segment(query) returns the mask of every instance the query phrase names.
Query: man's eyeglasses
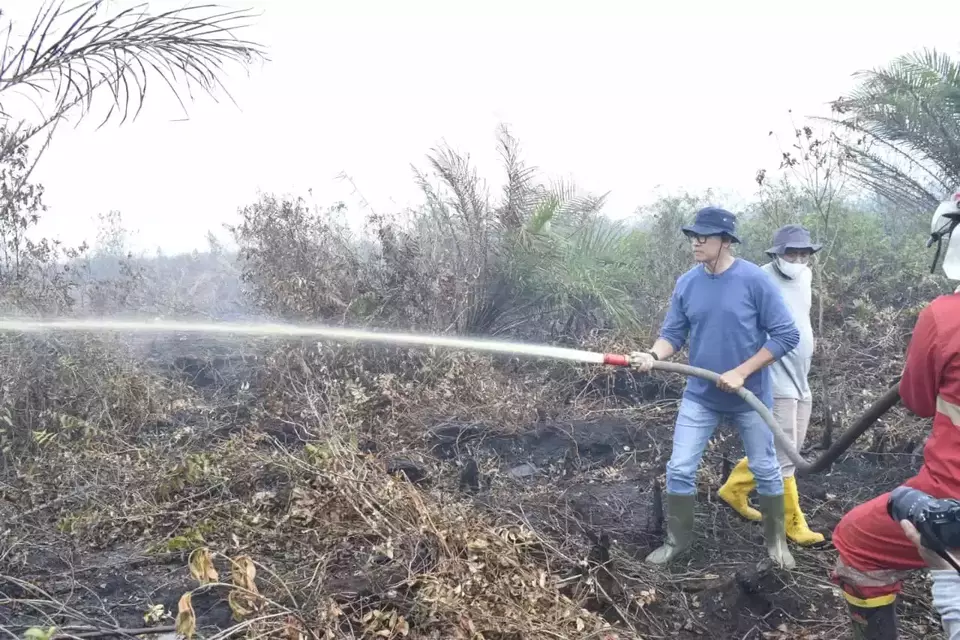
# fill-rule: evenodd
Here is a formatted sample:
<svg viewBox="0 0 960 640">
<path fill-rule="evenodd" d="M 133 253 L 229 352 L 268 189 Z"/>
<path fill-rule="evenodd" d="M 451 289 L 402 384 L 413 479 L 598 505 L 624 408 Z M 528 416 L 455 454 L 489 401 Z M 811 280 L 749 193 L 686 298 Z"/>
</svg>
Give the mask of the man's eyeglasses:
<svg viewBox="0 0 960 640">
<path fill-rule="evenodd" d="M 717 237 L 714 235 L 706 235 L 690 234 L 686 234 L 687 238 L 696 244 L 704 244 L 712 237 Z"/>
</svg>

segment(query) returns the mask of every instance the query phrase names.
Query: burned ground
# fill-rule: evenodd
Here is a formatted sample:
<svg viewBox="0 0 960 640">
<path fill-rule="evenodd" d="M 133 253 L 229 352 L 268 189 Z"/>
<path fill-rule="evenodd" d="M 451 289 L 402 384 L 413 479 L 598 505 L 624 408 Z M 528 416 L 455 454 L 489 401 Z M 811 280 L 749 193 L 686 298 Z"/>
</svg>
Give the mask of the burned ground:
<svg viewBox="0 0 960 640">
<path fill-rule="evenodd" d="M 723 479 L 724 460 L 735 462 L 742 454 L 734 429 L 720 427 L 705 456 L 698 482 L 697 543 L 689 557 L 661 574 L 642 565 L 642 559 L 663 541 L 663 519 L 660 498 L 675 406 L 667 405 L 636 415 L 542 425 L 514 437 L 487 436 L 473 424 L 459 439 L 460 454 L 479 458 L 496 480 L 489 496 L 478 495 L 475 502 L 546 533 L 566 549 L 570 557 L 585 561 L 604 533 L 610 538 L 614 594 L 600 605 L 611 620 L 638 615 L 631 607 L 645 598 L 640 594 L 653 588 L 659 594 L 656 601 L 644 607 L 643 617 L 666 636 L 675 630 L 683 637 L 745 638 L 774 637 L 838 638 L 846 634 L 843 603 L 827 579 L 836 554 L 829 543 L 830 533 L 844 513 L 853 506 L 894 487 L 913 474 L 920 464 L 920 455 L 852 452 L 836 463 L 829 472 L 798 480 L 803 506 L 812 527 L 826 534 L 827 542 L 812 549 L 793 549 L 799 565 L 794 572 L 773 571 L 764 560 L 761 526 L 742 520 L 715 495 Z M 923 603 L 924 584 L 918 579 L 903 598 L 904 637 L 926 636 L 939 625 Z M 446 445 L 452 435 L 449 427 L 433 439 Z M 780 629 L 782 636 L 760 636 Z"/>
<path fill-rule="evenodd" d="M 738 437 L 722 426 L 708 449 L 699 476 L 696 546 L 687 559 L 666 570 L 651 570 L 641 560 L 664 539 L 660 494 L 679 392 L 675 379 L 657 378 L 634 384 L 572 383 L 571 395 L 597 394 L 617 400 L 612 404 L 583 403 L 552 418 L 537 405 L 526 425 L 508 428 L 487 416 L 431 420 L 414 432 L 362 429 L 346 439 L 239 405 L 234 386 L 228 400 L 207 391 L 217 366 L 178 361 L 169 376 L 185 376 L 201 398 L 159 425 L 124 437 L 123 447 L 86 454 L 84 465 L 99 464 L 96 476 L 76 470 L 58 479 L 33 469 L 7 470 L 0 490 L 6 526 L 1 542 L 0 625 L 20 635 L 29 625 L 54 626 L 94 635 L 113 628 L 171 627 L 182 595 L 190 591 L 199 631 L 209 636 L 238 624 L 229 584 L 197 586 L 195 549 L 207 548 L 216 556 L 221 582 L 229 583 L 229 559 L 244 555 L 258 562 L 258 578 L 274 609 L 257 611 L 281 621 L 279 635 L 314 624 L 341 637 L 444 637 L 547 638 L 562 628 L 569 637 L 667 638 L 843 638 L 847 632 L 843 604 L 827 578 L 836 554 L 828 541 L 819 548 L 793 550 L 799 566 L 789 573 L 773 569 L 764 560 L 760 525 L 743 521 L 715 497 L 726 463 L 740 457 Z M 812 527 L 827 534 L 850 507 L 899 484 L 918 468 L 919 451 L 890 453 L 910 446 L 892 437 L 881 451 L 870 434 L 827 473 L 799 480 L 803 506 Z M 935 637 L 940 625 L 929 609 L 929 586 L 920 574 L 908 584 L 901 605 L 903 638 Z M 508 608 L 505 597 L 541 602 L 528 610 Z M 908 417 L 898 408 L 886 419 L 893 433 Z M 159 619 L 144 620 L 150 610 L 166 612 Z M 65 463 L 60 457 L 46 461 L 51 470 Z M 819 441 L 819 423 L 809 441 Z"/>
</svg>

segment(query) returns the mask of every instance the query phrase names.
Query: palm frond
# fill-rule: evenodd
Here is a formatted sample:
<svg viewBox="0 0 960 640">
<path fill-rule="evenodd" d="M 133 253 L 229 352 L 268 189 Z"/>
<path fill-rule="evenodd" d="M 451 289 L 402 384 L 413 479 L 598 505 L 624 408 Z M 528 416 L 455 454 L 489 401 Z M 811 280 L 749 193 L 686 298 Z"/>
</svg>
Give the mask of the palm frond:
<svg viewBox="0 0 960 640">
<path fill-rule="evenodd" d="M 447 205 L 453 208 L 465 222 L 478 229 L 485 228 L 490 220 L 489 211 L 489 197 L 486 187 L 478 175 L 475 167 L 471 163 L 469 154 L 460 154 L 448 146 L 444 145 L 432 150 L 428 159 L 434 171 L 451 193 L 451 197 L 447 199 Z"/>
<path fill-rule="evenodd" d="M 119 114 L 121 122 L 137 117 L 143 106 L 151 77 L 158 79 L 168 87 L 185 110 L 184 93 L 191 97 L 194 86 L 215 98 L 219 90 L 229 95 L 221 79 L 229 62 L 245 65 L 266 57 L 261 45 L 236 38 L 234 32 L 247 26 L 253 15 L 244 10 L 226 10 L 216 5 L 197 5 L 150 15 L 144 3 L 107 17 L 104 0 L 92 0 L 67 9 L 63 2 L 43 3 L 24 39 L 17 47 L 9 45 L 14 23 L 7 26 L 7 45 L 0 56 L 0 114 L 4 115 L 3 100 L 11 91 L 20 91 L 39 99 L 53 99 L 53 108 L 41 109 L 43 122 L 32 130 L 31 136 L 78 107 L 83 115 L 90 113 L 95 95 L 108 92 L 113 99 L 110 108 L 99 127 Z"/>
<path fill-rule="evenodd" d="M 524 228 L 524 230 L 534 234 L 539 234 L 544 232 L 548 229 L 550 224 L 554 219 L 561 206 L 561 199 L 555 194 L 549 194 L 537 202 Z"/>
<path fill-rule="evenodd" d="M 923 209 L 936 204 L 946 192 L 960 184 L 960 64 L 937 50 L 924 50 L 898 57 L 885 67 L 855 74 L 859 84 L 850 94 L 834 103 L 835 117 L 825 119 L 853 138 L 844 137 L 842 147 L 844 166 L 847 174 L 861 185 L 902 206 Z"/>
<path fill-rule="evenodd" d="M 592 322 L 602 317 L 623 329 L 632 330 L 639 326 L 639 316 L 636 311 L 634 290 L 638 257 L 635 249 L 636 237 L 621 223 L 601 216 L 584 223 L 572 219 L 562 220 L 528 251 L 516 256 L 516 281 L 525 284 L 526 295 L 536 301 L 535 306 L 543 313 L 574 322 Z"/>
<path fill-rule="evenodd" d="M 535 197 L 536 189 L 533 183 L 536 173 L 536 168 L 525 165 L 521 158 L 519 143 L 512 135 L 506 126 L 501 126 L 498 136 L 501 156 L 507 176 L 506 182 L 504 186 L 504 199 L 497 211 L 497 215 L 501 224 L 506 228 L 513 229 L 522 228 L 524 216 Z"/>
</svg>

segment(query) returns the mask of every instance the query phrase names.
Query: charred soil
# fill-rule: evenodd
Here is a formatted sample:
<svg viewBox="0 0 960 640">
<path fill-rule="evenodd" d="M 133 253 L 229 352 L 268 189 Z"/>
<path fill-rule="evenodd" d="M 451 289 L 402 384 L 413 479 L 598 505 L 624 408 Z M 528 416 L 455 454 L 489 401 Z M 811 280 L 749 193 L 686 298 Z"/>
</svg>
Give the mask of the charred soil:
<svg viewBox="0 0 960 640">
<path fill-rule="evenodd" d="M 414 437 L 366 431 L 346 438 L 325 436 L 225 404 L 196 403 L 170 430 L 143 431 L 124 455 L 114 448 L 101 454 L 102 485 L 80 472 L 68 478 L 73 484 L 8 469 L 0 489 L 5 524 L 0 546 L 0 625 L 20 636 L 28 626 L 54 627 L 94 635 L 108 630 L 171 627 L 183 594 L 190 592 L 198 630 L 210 636 L 250 618 L 238 613 L 233 572 L 240 557 L 254 558 L 265 604 L 256 613 L 279 624 L 269 633 L 325 637 L 305 630 L 314 624 L 338 637 L 553 637 L 559 628 L 568 637 L 843 639 L 848 634 L 844 605 L 827 577 L 836 555 L 829 542 L 830 530 L 850 507 L 898 485 L 919 467 L 919 451 L 869 451 L 869 436 L 826 473 L 798 481 L 809 525 L 828 536 L 819 548 L 793 548 L 798 569 L 784 572 L 765 563 L 760 524 L 743 521 L 715 496 L 725 470 L 743 454 L 736 432 L 722 425 L 709 445 L 699 473 L 695 547 L 685 558 L 664 571 L 645 566 L 642 558 L 663 541 L 662 487 L 679 392 L 675 385 L 662 384 L 657 390 L 630 389 L 617 408 L 577 408 L 576 419 L 552 419 L 540 410 L 526 427 L 506 429 L 490 420 L 443 420 L 424 425 Z M 901 597 L 902 638 L 934 637 L 941 627 L 928 606 L 929 585 L 919 573 Z M 198 580 L 198 549 L 208 550 L 219 573 L 217 580 Z M 907 419 L 898 408 L 890 421 Z M 154 464 L 164 454 L 171 464 Z M 818 441 L 816 424 L 809 441 Z"/>
</svg>

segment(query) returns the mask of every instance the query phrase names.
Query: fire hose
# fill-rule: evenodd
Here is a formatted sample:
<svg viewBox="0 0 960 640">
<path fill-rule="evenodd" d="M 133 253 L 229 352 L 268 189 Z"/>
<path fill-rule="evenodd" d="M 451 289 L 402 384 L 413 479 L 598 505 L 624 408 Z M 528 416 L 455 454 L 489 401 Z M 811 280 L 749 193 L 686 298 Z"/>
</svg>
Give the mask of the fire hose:
<svg viewBox="0 0 960 640">
<path fill-rule="evenodd" d="M 900 400 L 898 380 L 860 416 L 858 420 L 849 428 L 818 458 L 812 462 L 807 461 L 788 440 L 776 421 L 771 411 L 748 388 L 742 387 L 735 393 L 762 417 L 765 423 L 771 431 L 778 446 L 796 466 L 797 474 L 803 476 L 820 473 L 828 469 L 855 441 Z M 652 369 L 661 371 L 697 377 L 716 383 L 721 375 L 709 370 L 673 362 L 655 361 Z M 604 354 L 604 364 L 623 367 L 631 366 L 629 356 L 613 354 Z"/>
</svg>

